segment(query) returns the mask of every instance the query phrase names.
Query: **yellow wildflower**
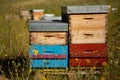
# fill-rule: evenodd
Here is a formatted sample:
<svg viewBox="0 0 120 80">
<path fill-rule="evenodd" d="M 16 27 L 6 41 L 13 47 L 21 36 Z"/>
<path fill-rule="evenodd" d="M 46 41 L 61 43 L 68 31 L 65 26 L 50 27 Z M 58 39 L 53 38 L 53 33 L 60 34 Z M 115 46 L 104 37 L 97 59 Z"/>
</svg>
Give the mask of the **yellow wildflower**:
<svg viewBox="0 0 120 80">
<path fill-rule="evenodd" d="M 120 47 L 117 47 L 115 48 L 120 50 Z"/>
<path fill-rule="evenodd" d="M 15 63 L 15 61 L 12 61 L 12 63 Z"/>
<path fill-rule="evenodd" d="M 45 62 L 46 62 L 46 60 L 42 60 Z"/>
<path fill-rule="evenodd" d="M 107 64 L 107 62 L 103 62 L 102 65 L 103 66 L 105 67 Z"/>
<path fill-rule="evenodd" d="M 38 55 L 39 53 L 39 51 L 34 49 L 33 51 L 34 55 Z"/>
<path fill-rule="evenodd" d="M 6 57 L 9 55 L 5 54 L 5 58 Z"/>
<path fill-rule="evenodd" d="M 78 61 L 78 58 L 75 58 L 76 61 Z"/>
<path fill-rule="evenodd" d="M 104 80 L 106 79 L 102 76 L 100 80 Z"/>
<path fill-rule="evenodd" d="M 90 60 L 88 59 L 86 59 L 87 64 L 90 64 Z"/>
<path fill-rule="evenodd" d="M 42 80 L 48 80 L 43 76 L 42 76 Z"/>
<path fill-rule="evenodd" d="M 95 70 L 96 70 L 96 67 L 93 67 L 90 69 Z"/>
</svg>

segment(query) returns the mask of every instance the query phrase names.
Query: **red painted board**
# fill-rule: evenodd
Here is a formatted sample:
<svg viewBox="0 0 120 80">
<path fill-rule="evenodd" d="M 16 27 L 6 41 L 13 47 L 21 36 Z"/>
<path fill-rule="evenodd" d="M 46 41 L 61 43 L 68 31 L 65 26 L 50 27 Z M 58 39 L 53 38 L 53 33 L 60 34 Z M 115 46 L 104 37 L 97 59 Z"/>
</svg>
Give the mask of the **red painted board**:
<svg viewBox="0 0 120 80">
<path fill-rule="evenodd" d="M 64 54 L 39 54 L 37 55 L 30 55 L 30 58 L 33 59 L 66 59 L 66 55 Z"/>
<path fill-rule="evenodd" d="M 79 67 L 77 66 L 84 67 L 93 67 L 94 66 L 99 67 L 103 67 L 107 65 L 107 62 L 108 58 L 69 58 L 69 66 L 72 67 Z"/>
<path fill-rule="evenodd" d="M 107 52 L 107 45 L 105 44 L 71 44 L 70 43 L 69 48 L 70 57 L 106 57 L 108 55 Z"/>
</svg>

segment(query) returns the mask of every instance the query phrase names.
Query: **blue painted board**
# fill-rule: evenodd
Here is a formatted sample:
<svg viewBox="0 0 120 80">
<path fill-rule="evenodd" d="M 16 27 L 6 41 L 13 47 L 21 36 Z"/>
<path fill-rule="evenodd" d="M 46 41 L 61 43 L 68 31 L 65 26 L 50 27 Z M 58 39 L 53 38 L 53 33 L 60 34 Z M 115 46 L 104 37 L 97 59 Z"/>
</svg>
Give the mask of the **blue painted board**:
<svg viewBox="0 0 120 80">
<path fill-rule="evenodd" d="M 30 45 L 29 52 L 30 55 L 36 54 L 34 55 L 41 54 L 64 54 L 68 55 L 68 46 L 66 45 Z"/>
<path fill-rule="evenodd" d="M 62 60 L 37 60 L 31 59 L 30 62 L 30 67 L 33 68 L 64 68 L 68 67 L 68 59 Z"/>
</svg>

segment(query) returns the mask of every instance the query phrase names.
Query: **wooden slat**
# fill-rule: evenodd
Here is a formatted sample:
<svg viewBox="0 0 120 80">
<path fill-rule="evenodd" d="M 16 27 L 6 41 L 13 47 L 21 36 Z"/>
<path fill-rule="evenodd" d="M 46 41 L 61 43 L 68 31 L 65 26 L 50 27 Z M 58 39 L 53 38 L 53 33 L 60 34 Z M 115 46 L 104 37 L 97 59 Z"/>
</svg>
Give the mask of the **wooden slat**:
<svg viewBox="0 0 120 80">
<path fill-rule="evenodd" d="M 75 57 L 86 58 L 84 57 L 89 58 L 87 57 L 92 58 L 100 58 L 107 57 L 108 56 L 107 51 L 107 45 L 105 44 L 70 44 L 69 47 L 69 51 L 70 57 Z"/>
<path fill-rule="evenodd" d="M 67 43 L 66 41 L 67 37 L 67 36 L 66 32 L 31 32 L 31 39 L 30 43 L 33 44 L 51 44 L 55 45 L 59 44 L 63 44 L 63 45 Z"/>
<path fill-rule="evenodd" d="M 106 33 L 105 28 L 93 28 L 95 27 L 91 28 L 87 28 L 73 27 L 75 28 L 71 28 L 70 31 L 71 43 L 74 44 L 79 44 L 77 43 L 81 44 L 85 43 L 83 44 L 92 43 L 105 43 L 106 41 Z"/>
<path fill-rule="evenodd" d="M 69 66 L 72 67 L 103 67 L 107 65 L 107 63 L 108 57 L 104 58 L 69 58 Z"/>
<path fill-rule="evenodd" d="M 69 26 L 71 27 L 75 27 L 73 26 L 78 27 L 106 27 L 106 14 L 85 14 L 83 15 L 69 15 Z"/>
</svg>

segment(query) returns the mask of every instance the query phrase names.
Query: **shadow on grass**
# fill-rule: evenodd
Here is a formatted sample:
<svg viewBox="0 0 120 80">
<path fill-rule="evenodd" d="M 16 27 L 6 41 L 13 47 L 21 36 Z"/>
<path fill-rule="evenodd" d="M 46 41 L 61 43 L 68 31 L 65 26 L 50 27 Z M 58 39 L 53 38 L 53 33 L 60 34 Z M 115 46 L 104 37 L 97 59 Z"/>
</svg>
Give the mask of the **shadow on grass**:
<svg viewBox="0 0 120 80">
<path fill-rule="evenodd" d="M 29 68 L 29 59 L 26 57 L 19 56 L 14 59 L 7 59 L 9 58 L 5 59 L 0 59 L 0 74 L 7 76 L 5 77 L 12 79 L 10 78 L 22 77 L 20 78 L 24 77 L 27 77 L 28 75 L 29 70 L 28 72 Z"/>
</svg>

